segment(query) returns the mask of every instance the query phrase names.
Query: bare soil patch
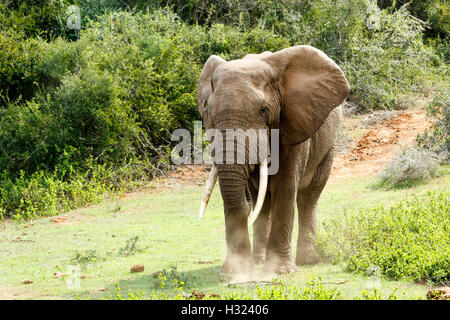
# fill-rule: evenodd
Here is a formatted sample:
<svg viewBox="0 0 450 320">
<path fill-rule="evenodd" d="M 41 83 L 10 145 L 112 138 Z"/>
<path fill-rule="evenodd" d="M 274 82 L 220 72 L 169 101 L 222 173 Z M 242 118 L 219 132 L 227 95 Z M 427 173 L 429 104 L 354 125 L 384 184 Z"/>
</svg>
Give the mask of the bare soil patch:
<svg viewBox="0 0 450 320">
<path fill-rule="evenodd" d="M 66 218 L 68 217 L 60 216 L 55 216 L 57 217 L 53 217 L 49 220 L 53 223 L 56 224 L 70 224 L 70 221 Z"/>
<path fill-rule="evenodd" d="M 414 144 L 417 135 L 424 132 L 431 124 L 427 121 L 425 109 L 413 109 L 402 112 L 374 127 L 370 128 L 368 132 L 363 135 L 353 148 L 335 158 L 333 168 L 331 175 L 331 179 L 337 179 L 350 176 L 354 177 L 361 176 L 373 176 L 379 172 L 394 158 L 395 154 L 401 150 Z"/>
<path fill-rule="evenodd" d="M 209 170 L 205 167 L 198 165 L 187 165 L 189 166 L 178 167 L 177 170 L 169 174 L 168 176 L 158 180 L 157 184 L 161 187 L 171 187 L 183 185 L 203 185 L 207 179 L 209 174 Z"/>
</svg>

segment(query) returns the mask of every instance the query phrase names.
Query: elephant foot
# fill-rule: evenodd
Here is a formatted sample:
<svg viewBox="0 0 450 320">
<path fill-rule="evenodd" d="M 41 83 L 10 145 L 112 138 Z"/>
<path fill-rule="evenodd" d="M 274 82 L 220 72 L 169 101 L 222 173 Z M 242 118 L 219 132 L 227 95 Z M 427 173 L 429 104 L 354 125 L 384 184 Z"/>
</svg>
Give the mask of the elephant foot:
<svg viewBox="0 0 450 320">
<path fill-rule="evenodd" d="M 297 268 L 296 266 L 290 257 L 289 257 L 270 256 L 267 260 L 264 266 L 264 272 L 269 273 L 282 274 L 293 273 L 297 272 Z"/>
<path fill-rule="evenodd" d="M 303 250 L 299 252 L 297 252 L 296 260 L 296 264 L 299 265 L 309 265 L 318 263 L 320 261 L 320 257 L 319 256 L 314 249 L 309 249 L 311 250 Z"/>
<path fill-rule="evenodd" d="M 266 259 L 265 248 L 264 249 L 264 250 L 253 251 L 252 254 L 252 260 L 255 265 L 259 265 L 264 263 Z"/>
<path fill-rule="evenodd" d="M 252 255 L 252 260 L 255 265 L 260 265 L 264 263 L 265 261 L 265 255 L 261 255 L 255 256 Z"/>
</svg>

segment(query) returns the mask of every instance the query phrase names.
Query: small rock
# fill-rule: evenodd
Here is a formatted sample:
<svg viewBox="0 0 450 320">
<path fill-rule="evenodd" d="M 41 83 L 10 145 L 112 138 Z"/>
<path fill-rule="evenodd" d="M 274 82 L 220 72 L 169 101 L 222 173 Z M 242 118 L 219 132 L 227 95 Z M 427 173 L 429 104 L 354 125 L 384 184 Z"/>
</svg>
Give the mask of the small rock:
<svg viewBox="0 0 450 320">
<path fill-rule="evenodd" d="M 62 223 L 66 223 L 68 222 L 66 218 L 64 217 L 54 217 L 50 219 L 50 221 L 57 224 Z"/>
<path fill-rule="evenodd" d="M 54 276 L 55 278 L 59 278 L 66 277 L 67 275 L 67 274 L 59 272 L 54 272 Z"/>
<path fill-rule="evenodd" d="M 109 289 L 105 287 L 104 288 L 100 288 L 97 290 L 101 291 L 105 291 Z"/>
<path fill-rule="evenodd" d="M 194 290 L 192 290 L 191 294 L 186 294 L 182 296 L 187 299 L 202 300 L 205 298 L 205 294 L 202 290 L 202 292 L 197 292 Z"/>
<path fill-rule="evenodd" d="M 141 264 L 139 265 L 135 265 L 131 268 L 130 272 L 131 270 L 131 273 L 138 273 L 143 272 L 145 267 L 143 266 L 145 265 Z"/>
</svg>

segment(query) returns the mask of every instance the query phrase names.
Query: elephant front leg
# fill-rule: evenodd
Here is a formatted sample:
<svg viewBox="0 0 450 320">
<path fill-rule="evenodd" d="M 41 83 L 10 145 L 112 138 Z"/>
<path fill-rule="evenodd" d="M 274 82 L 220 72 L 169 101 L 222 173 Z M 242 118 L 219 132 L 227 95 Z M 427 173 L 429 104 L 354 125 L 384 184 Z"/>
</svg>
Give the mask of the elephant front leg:
<svg viewBox="0 0 450 320">
<path fill-rule="evenodd" d="M 279 189 L 272 194 L 271 223 L 270 233 L 267 245 L 267 249 L 266 262 L 264 268 L 264 272 L 281 274 L 286 273 L 296 272 L 297 268 L 292 260 L 291 249 L 292 230 L 293 228 L 294 210 L 295 200 L 294 189 L 285 188 Z"/>
<path fill-rule="evenodd" d="M 240 212 L 227 212 L 225 216 L 226 237 L 227 249 L 226 258 L 221 271 L 228 274 L 239 274 L 251 272 L 252 264 L 250 256 L 251 250 L 247 221 L 247 217 Z"/>
</svg>

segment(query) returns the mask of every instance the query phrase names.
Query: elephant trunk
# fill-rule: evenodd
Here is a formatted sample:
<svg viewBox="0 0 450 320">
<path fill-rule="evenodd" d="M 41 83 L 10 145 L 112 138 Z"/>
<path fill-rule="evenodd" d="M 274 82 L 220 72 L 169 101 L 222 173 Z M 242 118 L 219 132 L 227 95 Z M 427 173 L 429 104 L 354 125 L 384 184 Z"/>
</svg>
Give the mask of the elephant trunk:
<svg viewBox="0 0 450 320">
<path fill-rule="evenodd" d="M 224 204 L 225 210 L 233 210 L 235 211 L 239 209 L 246 211 L 244 209 L 248 208 L 246 193 L 247 188 L 248 174 L 247 168 L 243 165 L 235 164 L 217 164 L 220 189 Z"/>
<path fill-rule="evenodd" d="M 220 181 L 221 191 L 225 209 L 228 208 L 240 209 L 246 216 L 249 208 L 246 195 L 246 191 L 249 175 L 249 171 L 253 171 L 254 166 L 249 163 L 249 157 L 256 159 L 257 150 L 256 143 L 251 144 L 245 143 L 243 146 L 238 144 L 234 137 L 230 139 L 223 134 L 224 139 L 223 148 L 224 160 L 231 158 L 236 162 L 233 164 L 213 164 L 206 186 L 199 213 L 199 220 L 203 217 L 211 194 L 218 176 Z M 251 226 L 258 216 L 264 202 L 266 194 L 268 182 L 268 170 L 267 159 L 262 159 L 260 164 L 259 173 L 259 182 L 258 195 L 253 210 L 248 217 L 248 224 Z M 227 157 L 226 150 L 230 144 L 234 145 L 233 149 L 235 153 Z M 240 148 L 241 152 L 243 150 L 239 156 L 236 152 Z"/>
<path fill-rule="evenodd" d="M 227 259 L 233 259 L 234 256 L 250 256 L 250 245 L 248 233 L 247 219 L 250 209 L 246 195 L 248 176 L 248 171 L 245 165 L 231 164 L 217 164 L 220 189 L 223 200 L 225 219 L 225 223 L 227 247 Z"/>
</svg>

